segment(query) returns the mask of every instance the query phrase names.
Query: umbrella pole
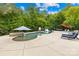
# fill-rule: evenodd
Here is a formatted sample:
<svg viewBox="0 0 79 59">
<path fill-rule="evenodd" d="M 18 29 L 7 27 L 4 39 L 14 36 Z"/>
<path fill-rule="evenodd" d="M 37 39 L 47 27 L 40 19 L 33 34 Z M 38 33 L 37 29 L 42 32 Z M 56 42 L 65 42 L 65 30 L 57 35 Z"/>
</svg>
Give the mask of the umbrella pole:
<svg viewBox="0 0 79 59">
<path fill-rule="evenodd" d="M 23 39 L 24 36 L 24 32 L 22 32 L 22 41 L 24 38 Z"/>
</svg>

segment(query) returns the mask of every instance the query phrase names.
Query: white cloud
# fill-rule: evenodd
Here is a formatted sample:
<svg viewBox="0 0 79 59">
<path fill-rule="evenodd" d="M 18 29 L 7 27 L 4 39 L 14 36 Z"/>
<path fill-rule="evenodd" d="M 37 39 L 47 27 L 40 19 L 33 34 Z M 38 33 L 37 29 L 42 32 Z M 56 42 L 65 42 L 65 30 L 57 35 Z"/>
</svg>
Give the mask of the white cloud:
<svg viewBox="0 0 79 59">
<path fill-rule="evenodd" d="M 55 3 L 45 3 L 41 6 L 40 3 L 36 3 L 37 8 L 38 7 L 45 7 L 46 8 L 50 6 L 55 6 L 59 8 L 61 6 L 59 4 Z"/>
<path fill-rule="evenodd" d="M 39 7 L 40 7 L 40 3 L 36 3 L 36 6 Z"/>
<path fill-rule="evenodd" d="M 41 11 L 46 10 L 43 8 L 38 9 Z"/>
<path fill-rule="evenodd" d="M 56 3 L 45 3 L 41 5 L 40 3 L 36 3 L 36 7 L 38 7 L 40 11 L 46 10 L 48 14 L 54 14 L 59 12 L 57 11 L 48 11 L 48 7 L 50 6 L 54 7 L 52 6 L 56 6 L 58 9 L 60 6 L 60 5 Z M 40 7 L 42 8 L 39 8 Z"/>
<path fill-rule="evenodd" d="M 24 6 L 19 7 L 24 11 L 25 10 Z"/>
<path fill-rule="evenodd" d="M 61 6 L 59 4 L 55 3 L 46 3 L 47 6 L 55 6 L 59 8 Z"/>
<path fill-rule="evenodd" d="M 61 6 L 59 4 L 55 3 L 45 3 L 44 6 L 46 8 L 50 6 L 53 6 L 51 7 L 55 6 L 59 8 Z"/>
<path fill-rule="evenodd" d="M 48 11 L 48 14 L 53 14 L 58 13 L 58 11 Z"/>
</svg>

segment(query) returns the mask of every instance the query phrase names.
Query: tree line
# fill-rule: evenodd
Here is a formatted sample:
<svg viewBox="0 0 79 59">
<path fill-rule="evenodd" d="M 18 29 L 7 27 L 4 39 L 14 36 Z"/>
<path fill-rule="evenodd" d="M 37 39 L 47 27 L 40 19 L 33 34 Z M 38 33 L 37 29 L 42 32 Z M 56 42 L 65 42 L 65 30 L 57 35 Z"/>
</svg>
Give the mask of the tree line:
<svg viewBox="0 0 79 59">
<path fill-rule="evenodd" d="M 0 35 L 4 35 L 9 33 L 15 28 L 19 27 L 20 26 L 24 26 L 28 27 L 32 29 L 32 31 L 37 31 L 39 26 L 40 27 L 41 27 L 43 31 L 45 28 L 51 29 L 49 30 L 63 29 L 65 28 L 60 24 L 62 24 L 66 26 L 66 25 L 71 26 L 73 27 L 68 29 L 74 29 L 72 30 L 76 29 L 75 30 L 77 29 L 78 31 L 79 27 L 79 10 L 78 12 L 79 8 L 78 6 L 72 7 L 74 6 L 69 6 L 71 7 L 67 6 L 66 8 L 59 12 L 55 14 L 47 14 L 45 13 L 47 12 L 43 11 L 40 13 L 39 14 L 38 8 L 34 7 L 29 7 L 26 11 L 22 11 L 21 9 L 11 6 L 10 8 L 8 5 L 7 9 L 3 10 L 3 8 L 1 9 L 0 7 Z"/>
</svg>

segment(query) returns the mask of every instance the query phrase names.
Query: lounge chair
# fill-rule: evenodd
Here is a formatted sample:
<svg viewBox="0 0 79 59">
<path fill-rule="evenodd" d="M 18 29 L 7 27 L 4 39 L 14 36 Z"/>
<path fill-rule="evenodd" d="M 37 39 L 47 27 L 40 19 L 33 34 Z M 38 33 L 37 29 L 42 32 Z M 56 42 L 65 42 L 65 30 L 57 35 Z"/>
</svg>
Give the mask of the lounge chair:
<svg viewBox="0 0 79 59">
<path fill-rule="evenodd" d="M 78 33 L 72 32 L 73 33 L 66 34 L 62 34 L 61 38 L 64 38 L 73 39 L 77 38 Z"/>
</svg>

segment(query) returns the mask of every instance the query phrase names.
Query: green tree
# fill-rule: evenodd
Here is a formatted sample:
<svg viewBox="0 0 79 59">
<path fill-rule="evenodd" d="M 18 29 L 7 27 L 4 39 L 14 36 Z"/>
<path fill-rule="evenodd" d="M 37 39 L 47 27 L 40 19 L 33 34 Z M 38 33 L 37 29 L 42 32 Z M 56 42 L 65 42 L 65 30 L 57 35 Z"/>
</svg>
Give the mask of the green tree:
<svg viewBox="0 0 79 59">
<path fill-rule="evenodd" d="M 50 23 L 50 27 L 51 29 L 55 29 L 59 28 L 60 30 L 61 26 L 61 25 L 65 19 L 65 18 L 61 12 L 59 12 L 59 13 L 51 15 L 52 14 L 48 15 L 48 22 Z"/>
<path fill-rule="evenodd" d="M 67 10 L 64 11 L 64 15 L 66 19 L 64 22 L 65 23 L 66 23 L 72 26 L 74 30 L 75 29 L 79 29 L 79 22 L 78 24 L 79 20 L 79 7 L 77 6 L 73 7 L 71 7 Z"/>
</svg>

